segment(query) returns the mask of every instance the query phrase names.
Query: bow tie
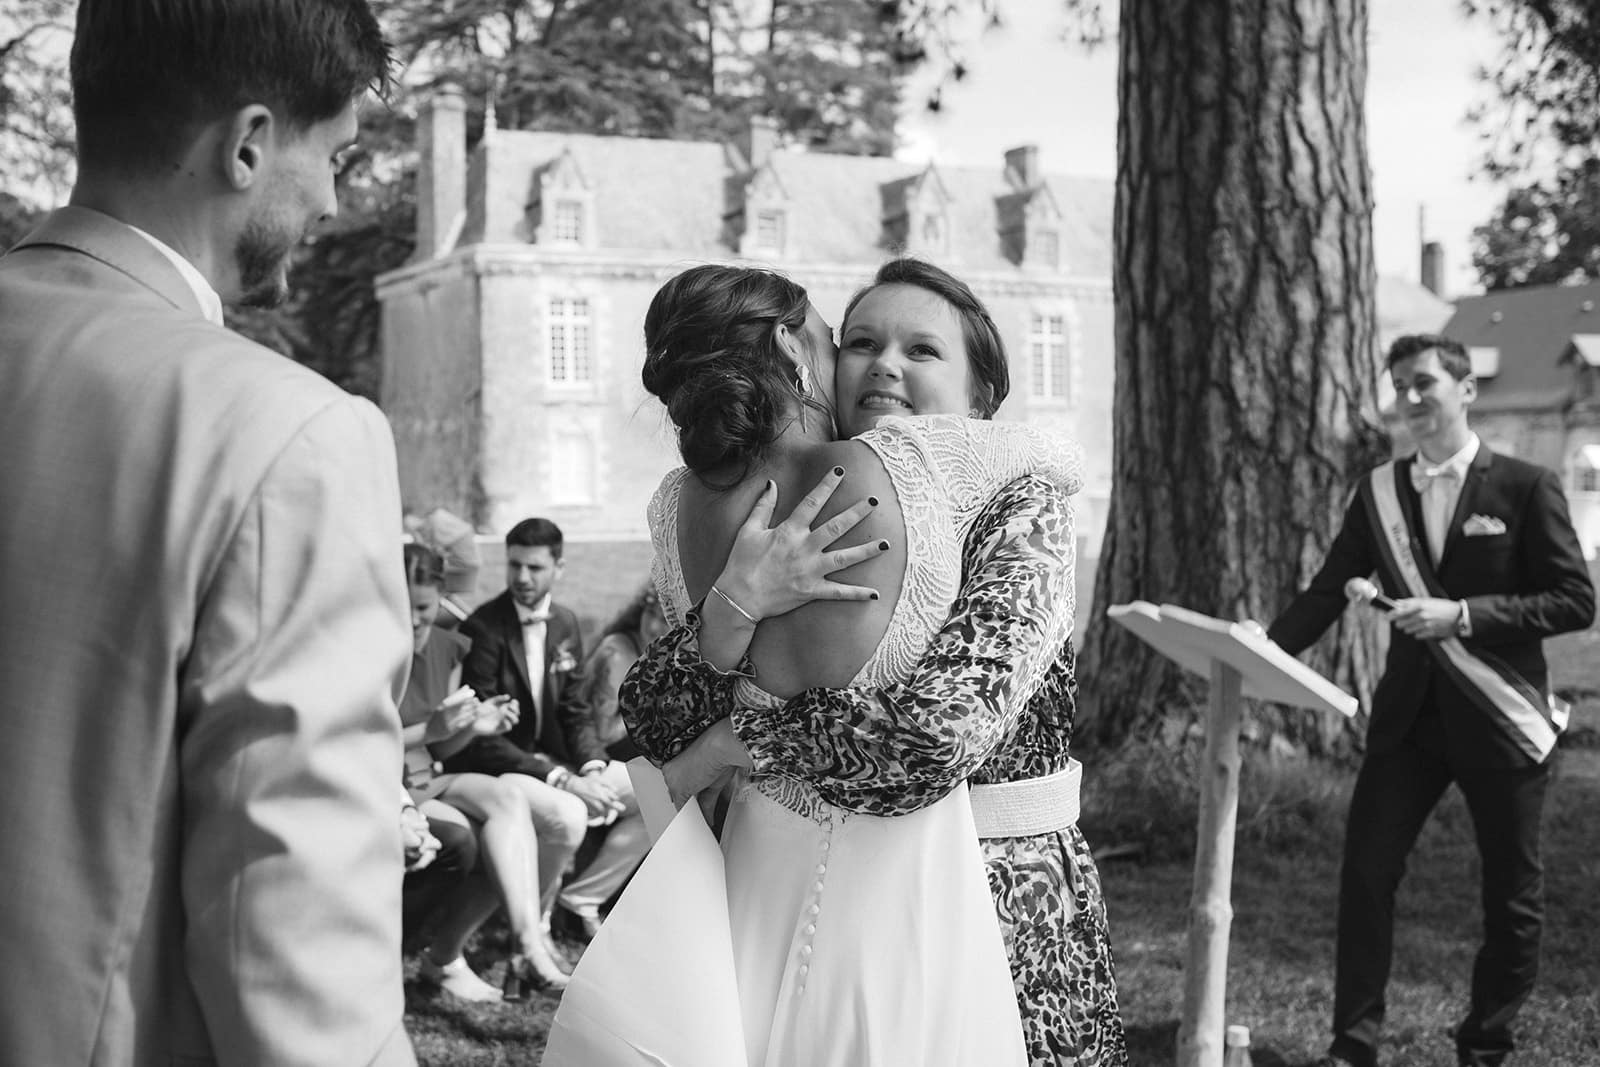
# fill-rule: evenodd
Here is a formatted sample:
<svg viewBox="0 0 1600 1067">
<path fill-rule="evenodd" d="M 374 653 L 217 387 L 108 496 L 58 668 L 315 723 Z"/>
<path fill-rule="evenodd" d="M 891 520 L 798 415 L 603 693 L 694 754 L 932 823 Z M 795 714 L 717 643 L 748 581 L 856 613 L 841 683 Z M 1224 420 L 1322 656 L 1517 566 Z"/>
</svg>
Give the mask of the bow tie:
<svg viewBox="0 0 1600 1067">
<path fill-rule="evenodd" d="M 1463 480 L 1463 474 L 1455 465 L 1447 463 L 1434 467 L 1426 467 L 1414 460 L 1409 472 L 1414 490 L 1421 495 L 1436 479 L 1448 482 L 1459 482 Z"/>
<path fill-rule="evenodd" d="M 521 625 L 525 627 L 536 624 L 547 623 L 551 616 L 549 611 L 539 613 L 531 613 L 520 616 Z"/>
</svg>

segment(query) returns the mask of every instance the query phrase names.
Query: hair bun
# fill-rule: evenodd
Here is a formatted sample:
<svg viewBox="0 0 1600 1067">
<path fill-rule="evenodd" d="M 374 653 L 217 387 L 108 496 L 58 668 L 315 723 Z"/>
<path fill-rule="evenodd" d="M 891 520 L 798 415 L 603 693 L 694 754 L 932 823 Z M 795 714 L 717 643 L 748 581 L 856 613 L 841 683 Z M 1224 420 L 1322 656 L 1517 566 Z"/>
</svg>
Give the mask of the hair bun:
<svg viewBox="0 0 1600 1067">
<path fill-rule="evenodd" d="M 640 378 L 645 388 L 663 402 L 678 433 L 679 448 L 686 465 L 700 474 L 740 467 L 739 481 L 778 437 L 793 397 L 789 358 L 777 343 L 777 326 L 803 324 L 809 304 L 804 289 L 778 274 L 750 268 L 704 265 L 670 279 L 653 298 L 645 320 L 646 355 Z"/>
</svg>

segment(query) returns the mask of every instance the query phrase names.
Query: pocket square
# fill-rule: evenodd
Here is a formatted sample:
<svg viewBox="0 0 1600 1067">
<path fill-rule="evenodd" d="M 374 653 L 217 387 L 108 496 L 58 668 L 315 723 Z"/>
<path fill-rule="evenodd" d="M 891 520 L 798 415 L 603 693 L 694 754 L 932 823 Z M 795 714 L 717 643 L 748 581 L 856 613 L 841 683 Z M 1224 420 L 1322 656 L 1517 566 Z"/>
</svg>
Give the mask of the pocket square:
<svg viewBox="0 0 1600 1067">
<path fill-rule="evenodd" d="M 1463 535 L 1467 537 L 1501 535 L 1507 532 L 1504 521 L 1496 517 L 1482 514 L 1474 514 L 1463 524 Z"/>
</svg>

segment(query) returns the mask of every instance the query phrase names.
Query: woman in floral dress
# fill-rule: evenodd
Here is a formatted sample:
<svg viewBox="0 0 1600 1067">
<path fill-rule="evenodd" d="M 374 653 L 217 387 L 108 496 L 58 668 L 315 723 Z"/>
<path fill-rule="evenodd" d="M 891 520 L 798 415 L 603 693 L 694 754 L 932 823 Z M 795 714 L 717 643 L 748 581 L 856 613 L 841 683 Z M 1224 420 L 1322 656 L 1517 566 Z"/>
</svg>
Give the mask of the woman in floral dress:
<svg viewBox="0 0 1600 1067">
<path fill-rule="evenodd" d="M 1003 488 L 973 524 L 963 550 L 963 586 L 946 623 L 905 683 L 878 691 L 849 688 L 812 689 L 774 709 L 738 706 L 734 687 L 750 663 L 723 672 L 701 655 L 703 646 L 716 645 L 724 662 L 732 643 L 693 614 L 650 647 L 621 690 L 622 709 L 636 744 L 689 790 L 715 780 L 732 764 L 781 768 L 845 809 L 883 815 L 910 812 L 939 799 L 961 780 L 980 786 L 1045 779 L 1067 771 L 1076 691 L 1072 647 L 1064 643 L 1039 690 L 1020 708 L 1008 699 L 1018 675 L 1012 670 L 1038 638 L 1039 599 L 1052 560 L 1039 546 L 1071 537 L 1071 507 L 1064 494 L 1038 477 L 1024 477 Z M 1075 822 L 1046 832 L 982 837 L 989 882 L 1008 951 L 1031 1064 L 1120 1067 L 1128 1062 L 1101 887 L 1089 846 Z M 846 312 L 836 375 L 840 430 L 851 435 L 867 428 L 887 407 L 879 392 L 908 399 L 914 414 L 969 410 L 935 390 L 913 388 L 929 365 L 883 342 L 893 313 L 870 296 L 887 287 L 916 287 L 949 304 L 962 318 L 972 375 L 988 392 L 971 413 L 986 418 L 1004 398 L 1008 385 L 1003 348 L 985 310 L 965 285 L 939 269 L 913 259 L 887 263 Z M 810 571 L 775 558 L 746 559 L 748 588 L 772 587 L 767 613 L 776 613 L 805 597 L 779 588 L 791 572 L 799 588 L 815 588 Z"/>
<path fill-rule="evenodd" d="M 731 799 L 719 847 L 693 806 L 671 823 L 580 964 L 552 1026 L 546 1064 L 739 1063 L 772 1067 L 847 1067 L 915 1063 L 928 1067 L 1027 1063 L 1024 1032 L 964 779 L 916 810 L 887 817 L 834 806 L 809 785 L 776 768 L 756 769 Z M 645 385 L 668 407 L 687 466 L 665 477 L 650 510 L 658 589 L 669 621 L 679 621 L 708 593 L 741 617 L 761 679 L 740 678 L 740 703 L 776 709 L 786 697 L 818 684 L 882 687 L 904 681 L 945 618 L 960 587 L 962 535 L 986 504 L 1009 480 L 1034 471 L 1071 493 L 1081 484 L 1078 450 L 1026 426 L 990 424 L 951 414 L 890 420 L 852 440 L 836 441 L 831 408 L 836 359 L 832 336 L 797 285 L 769 272 L 729 267 L 692 268 L 662 287 L 646 316 Z M 862 501 L 822 525 L 829 542 L 860 521 L 872 534 L 867 547 L 834 554 L 834 568 L 854 561 L 882 595 L 873 603 L 805 606 L 759 624 L 739 606 L 747 591 L 716 576 L 754 501 L 762 500 L 761 526 L 784 500 L 809 536 L 818 493 L 797 504 L 824 471 Z M 1031 658 L 1017 692 L 1036 689 L 1070 628 L 1070 537 L 1051 543 L 1050 609 L 1037 614 Z M 944 364 L 944 385 L 966 398 L 969 375 L 958 321 L 949 312 L 921 328 L 916 351 Z M 872 589 L 838 587 L 860 601 Z"/>
</svg>

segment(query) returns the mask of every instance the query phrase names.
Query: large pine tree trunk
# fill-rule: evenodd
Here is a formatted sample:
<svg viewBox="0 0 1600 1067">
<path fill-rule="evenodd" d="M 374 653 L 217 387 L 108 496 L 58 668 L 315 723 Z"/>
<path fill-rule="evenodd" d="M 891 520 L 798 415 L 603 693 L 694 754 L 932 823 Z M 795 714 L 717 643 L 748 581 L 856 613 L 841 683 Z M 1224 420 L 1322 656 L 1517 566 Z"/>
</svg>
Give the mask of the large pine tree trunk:
<svg viewBox="0 0 1600 1067">
<path fill-rule="evenodd" d="M 1081 734 L 1098 743 L 1179 733 L 1203 707 L 1205 680 L 1188 677 L 1103 615 L 1106 606 L 1138 599 L 1181 605 L 1221 617 L 1271 619 L 1318 568 L 1357 476 L 1384 454 L 1375 419 L 1374 320 L 1370 190 L 1363 112 L 1367 62 L 1365 0 L 1122 0 L 1115 242 L 1116 369 L 1113 491 L 1082 667 Z M 1346 617 L 1308 660 L 1367 704 L 1378 667 L 1373 627 Z M 1274 710 L 1257 723 L 1317 752 L 1344 748 L 1352 736 L 1348 726 L 1305 712 Z"/>
</svg>

